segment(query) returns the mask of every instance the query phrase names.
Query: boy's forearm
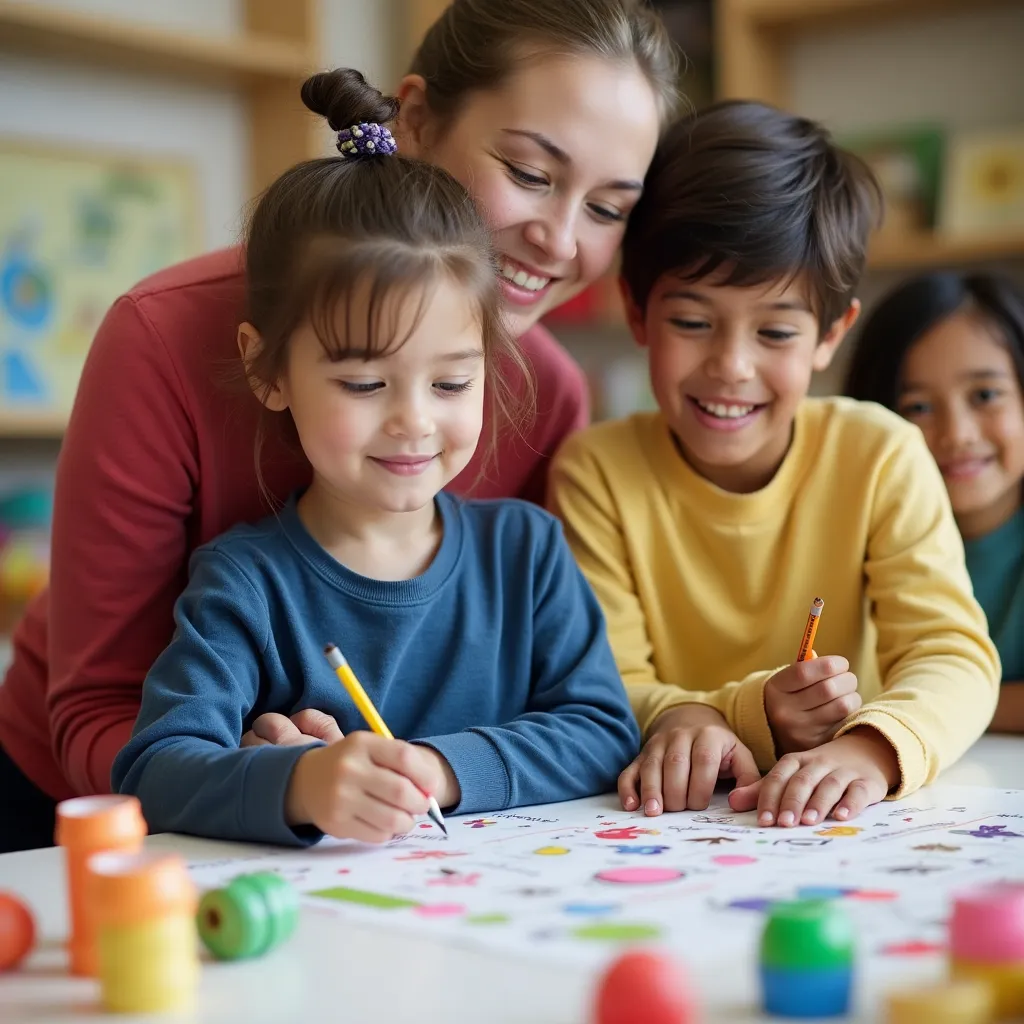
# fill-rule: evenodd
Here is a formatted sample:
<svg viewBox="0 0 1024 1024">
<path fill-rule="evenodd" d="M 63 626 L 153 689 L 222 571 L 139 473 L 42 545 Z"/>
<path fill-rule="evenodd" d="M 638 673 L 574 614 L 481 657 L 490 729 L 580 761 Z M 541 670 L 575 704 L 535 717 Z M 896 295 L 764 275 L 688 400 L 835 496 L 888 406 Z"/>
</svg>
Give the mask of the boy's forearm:
<svg viewBox="0 0 1024 1024">
<path fill-rule="evenodd" d="M 996 710 L 988 731 L 998 733 L 1019 734 L 1024 733 L 1024 680 L 1004 682 L 1001 687 Z"/>
</svg>

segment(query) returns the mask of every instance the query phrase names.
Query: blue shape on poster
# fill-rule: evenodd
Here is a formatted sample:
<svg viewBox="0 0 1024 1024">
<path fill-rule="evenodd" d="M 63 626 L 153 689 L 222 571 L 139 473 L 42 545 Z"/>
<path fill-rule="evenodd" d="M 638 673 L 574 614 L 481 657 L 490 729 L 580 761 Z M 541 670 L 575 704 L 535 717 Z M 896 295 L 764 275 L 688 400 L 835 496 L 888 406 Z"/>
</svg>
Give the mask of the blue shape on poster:
<svg viewBox="0 0 1024 1024">
<path fill-rule="evenodd" d="M 45 387 L 33 369 L 25 355 L 16 351 L 3 353 L 1 366 L 2 372 L 3 394 L 7 399 L 22 402 L 27 401 L 38 402 L 45 398 Z"/>
<path fill-rule="evenodd" d="M 54 306 L 52 283 L 41 266 L 21 256 L 11 254 L 0 270 L 0 302 L 6 315 L 22 329 L 37 331 L 44 327 L 52 314 Z"/>
<path fill-rule="evenodd" d="M 657 855 L 671 848 L 669 846 L 661 845 L 619 845 L 614 848 L 616 853 L 623 854 L 646 855 Z"/>
<path fill-rule="evenodd" d="M 777 901 L 772 899 L 761 897 L 745 898 L 728 903 L 728 907 L 732 909 L 749 910 L 757 912 L 765 912 Z"/>
<path fill-rule="evenodd" d="M 801 888 L 797 890 L 797 898 L 803 900 L 821 900 L 836 899 L 844 897 L 855 891 L 847 888 L 820 886 L 811 886 Z"/>
<path fill-rule="evenodd" d="M 577 903 L 571 903 L 566 905 L 562 908 L 565 913 L 577 916 L 602 916 L 619 910 L 618 905 L 614 904 L 599 904 Z"/>
<path fill-rule="evenodd" d="M 1024 838 L 1024 835 L 1006 830 L 1008 826 L 1002 825 L 981 825 L 977 830 L 956 829 L 950 830 L 950 834 L 967 835 L 979 838 Z"/>
</svg>

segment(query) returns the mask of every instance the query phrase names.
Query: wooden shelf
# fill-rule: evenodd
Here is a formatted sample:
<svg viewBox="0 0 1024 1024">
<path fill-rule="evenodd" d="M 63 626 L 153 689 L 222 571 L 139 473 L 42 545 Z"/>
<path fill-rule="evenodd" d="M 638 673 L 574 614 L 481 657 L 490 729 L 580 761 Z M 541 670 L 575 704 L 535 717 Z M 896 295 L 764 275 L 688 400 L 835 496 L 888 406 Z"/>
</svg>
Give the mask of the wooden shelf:
<svg viewBox="0 0 1024 1024">
<path fill-rule="evenodd" d="M 981 7 L 1018 2 L 1018 0 L 730 0 L 729 11 L 763 28 L 791 28 L 852 21 L 864 23 L 877 22 L 883 19 L 894 19 L 961 11 L 974 11 Z"/>
<path fill-rule="evenodd" d="M 20 414 L 5 410 L 0 410 L 0 439 L 16 438 L 20 439 L 59 440 L 64 434 L 67 424 L 66 417 L 47 414 L 27 413 Z"/>
<path fill-rule="evenodd" d="M 897 269 L 911 267 L 927 268 L 941 266 L 953 266 L 989 260 L 1024 259 L 1024 232 L 973 238 L 948 238 L 938 233 L 934 234 L 911 235 L 904 238 L 880 238 L 869 248 L 869 268 L 874 269 Z"/>
<path fill-rule="evenodd" d="M 825 28 L 844 29 L 868 26 L 882 22 L 977 11 L 981 8 L 1019 4 L 1021 0 L 715 0 L 716 92 L 719 98 L 757 99 L 785 108 L 790 99 L 784 58 L 788 44 L 800 31 Z"/>
<path fill-rule="evenodd" d="M 214 38 L 154 27 L 7 0 L 0 0 L 0 49 L 70 59 L 136 72 L 167 74 L 190 80 L 235 83 L 284 79 L 298 82 L 310 72 L 314 63 L 306 45 L 253 32 L 233 37 Z"/>
</svg>

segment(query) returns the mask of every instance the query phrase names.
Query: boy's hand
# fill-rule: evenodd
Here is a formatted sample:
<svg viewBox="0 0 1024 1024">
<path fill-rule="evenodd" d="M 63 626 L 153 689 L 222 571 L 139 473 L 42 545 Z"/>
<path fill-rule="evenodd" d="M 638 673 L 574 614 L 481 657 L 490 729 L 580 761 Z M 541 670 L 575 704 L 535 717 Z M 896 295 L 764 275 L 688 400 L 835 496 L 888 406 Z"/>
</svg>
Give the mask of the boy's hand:
<svg viewBox="0 0 1024 1024">
<path fill-rule="evenodd" d="M 308 708 L 294 714 L 290 718 L 278 713 L 267 713 L 259 716 L 253 723 L 251 729 L 242 736 L 240 746 L 244 747 L 264 745 L 297 745 L 306 744 L 313 740 L 320 740 L 326 743 L 332 743 L 343 738 L 343 734 L 332 716 L 312 708 Z"/>
<path fill-rule="evenodd" d="M 779 671 L 766 682 L 764 692 L 765 711 L 778 751 L 782 754 L 812 749 L 830 740 L 841 723 L 862 705 L 861 697 L 857 692 L 857 678 L 849 669 L 848 660 L 838 656 L 828 656 L 795 663 Z"/>
<path fill-rule="evenodd" d="M 665 710 L 656 720 L 651 734 L 641 753 L 619 776 L 618 791 L 624 808 L 631 811 L 642 805 L 646 815 L 658 815 L 661 811 L 702 810 L 707 808 L 719 776 L 734 776 L 739 786 L 749 786 L 761 778 L 753 756 L 729 728 L 723 716 L 715 709 L 699 704 L 690 704 Z"/>
<path fill-rule="evenodd" d="M 427 814 L 429 793 L 440 797 L 446 780 L 439 763 L 440 756 L 430 749 L 360 730 L 332 744 L 313 748 L 301 756 L 295 766 L 286 795 L 286 816 L 290 825 L 313 824 L 326 834 L 380 844 L 412 828 L 416 816 Z"/>
<path fill-rule="evenodd" d="M 737 811 L 747 811 L 757 806 L 759 826 L 779 825 L 785 827 L 801 824 L 810 825 L 821 823 L 831 812 L 835 819 L 844 821 L 854 817 L 870 805 L 881 801 L 900 780 L 900 770 L 895 750 L 882 734 L 870 727 L 857 727 L 844 735 L 810 751 L 785 754 L 765 777 L 752 785 L 735 789 L 729 796 L 730 806 Z"/>
</svg>

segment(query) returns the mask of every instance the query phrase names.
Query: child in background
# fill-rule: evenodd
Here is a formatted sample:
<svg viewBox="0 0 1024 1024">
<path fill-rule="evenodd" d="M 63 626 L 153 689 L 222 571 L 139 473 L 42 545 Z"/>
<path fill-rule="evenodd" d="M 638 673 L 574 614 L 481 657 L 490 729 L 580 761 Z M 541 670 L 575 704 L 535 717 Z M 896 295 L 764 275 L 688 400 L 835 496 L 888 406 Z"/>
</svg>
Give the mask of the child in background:
<svg viewBox="0 0 1024 1024">
<path fill-rule="evenodd" d="M 941 471 L 965 545 L 967 567 L 1001 659 L 1003 682 L 991 731 L 1024 733 L 1024 510 L 1021 503 L 1024 474 L 1024 291 L 1001 275 L 934 272 L 909 281 L 890 293 L 867 319 L 853 357 L 846 388 L 849 396 L 886 405 L 920 427 Z"/>
<path fill-rule="evenodd" d="M 313 484 L 262 524 L 237 527 L 193 555 L 189 585 L 176 606 L 176 634 L 147 677 L 133 737 L 113 764 L 114 789 L 139 796 L 150 829 L 296 846 L 330 835 L 378 843 L 409 829 L 434 795 L 442 808 L 469 813 L 606 792 L 637 749 L 639 736 L 607 640 L 600 608 L 574 562 L 555 517 L 522 501 L 461 501 L 441 491 L 468 463 L 480 439 L 485 397 L 502 401 L 498 363 L 517 354 L 501 323 L 498 286 L 488 234 L 464 188 L 440 168 L 394 155 L 394 142 L 385 126 L 398 109 L 350 70 L 311 77 L 301 90 L 305 104 L 338 131 L 340 157 L 303 162 L 272 184 L 253 211 L 246 247 L 249 321 L 239 327 L 239 346 L 248 383 L 267 409 L 286 417 L 314 470 Z M 336 719 L 345 738 L 307 746 L 238 746 L 243 732 L 261 712 L 290 713 L 313 707 Z M 415 743 L 372 735 L 324 657 L 324 645 L 336 641 L 392 732 Z"/>
<path fill-rule="evenodd" d="M 861 161 L 837 148 L 820 125 L 750 101 L 714 105 L 674 125 L 660 146 L 625 235 L 622 272 L 631 332 L 647 352 L 658 411 L 596 426 L 567 440 L 553 467 L 550 502 L 565 523 L 567 539 L 605 610 L 612 646 L 647 745 L 618 781 L 623 806 L 647 812 L 706 807 L 720 774 L 736 777 L 732 808 L 758 811 L 759 824 L 797 825 L 852 818 L 874 801 L 909 794 L 959 757 L 986 728 L 995 706 L 1000 666 L 964 566 L 963 548 L 939 474 L 918 430 L 887 410 L 841 398 L 807 398 L 812 372 L 826 369 L 859 311 L 855 295 L 879 201 L 877 185 Z M 794 662 L 813 598 L 825 599 L 817 643 L 827 656 Z"/>
</svg>

